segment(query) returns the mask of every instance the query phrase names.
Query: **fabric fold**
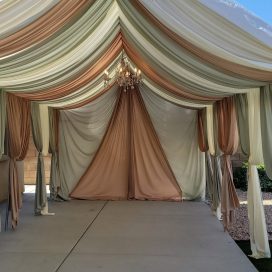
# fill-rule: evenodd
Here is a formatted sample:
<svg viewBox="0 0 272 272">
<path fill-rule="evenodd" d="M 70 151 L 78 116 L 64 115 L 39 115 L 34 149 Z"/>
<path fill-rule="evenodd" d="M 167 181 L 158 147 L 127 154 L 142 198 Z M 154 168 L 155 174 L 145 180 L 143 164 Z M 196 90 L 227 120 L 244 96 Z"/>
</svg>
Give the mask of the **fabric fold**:
<svg viewBox="0 0 272 272">
<path fill-rule="evenodd" d="M 181 193 L 174 175 L 169 165 L 161 146 L 146 109 L 138 88 L 126 91 L 120 89 L 119 98 L 117 102 L 106 133 L 98 150 L 94 158 L 89 167 L 72 192 L 71 197 L 83 199 L 141 199 L 164 200 L 181 200 Z"/>
<path fill-rule="evenodd" d="M 257 165 L 262 164 L 263 162 L 262 136 L 261 135 L 260 95 L 260 89 L 256 89 L 255 91 L 247 94 L 248 104 L 249 137 L 250 151 L 248 171 L 248 211 L 249 225 L 252 256 L 257 259 L 260 258 L 270 258 L 271 255 L 269 246 L 267 230 L 265 218 L 259 178 L 257 170 Z"/>
<path fill-rule="evenodd" d="M 156 200 L 172 200 L 177 201 L 181 200 L 181 191 L 163 150 L 148 113 L 138 87 L 136 89 L 129 92 L 130 98 L 130 111 L 131 116 L 130 121 L 131 131 L 130 129 L 131 145 L 131 149 L 130 180 L 131 184 L 130 191 L 130 198 Z"/>
<path fill-rule="evenodd" d="M 6 96 L 3 90 L 1 88 L 0 91 L 0 160 L 4 152 L 4 143 L 5 139 L 6 121 Z"/>
<path fill-rule="evenodd" d="M 239 140 L 235 107 L 234 97 L 229 97 L 217 102 L 216 105 L 217 109 L 218 135 L 218 143 L 221 150 L 224 153 L 223 158 L 223 170 L 222 181 L 221 204 L 221 208 L 223 216 L 223 221 L 224 229 L 227 230 L 231 225 L 233 220 L 233 216 L 235 209 L 239 207 L 239 202 L 236 191 L 233 181 L 233 174 L 231 161 L 230 156 L 236 152 L 238 146 Z"/>
<path fill-rule="evenodd" d="M 41 112 L 42 112 L 39 104 L 32 101 L 31 106 L 32 133 L 34 144 L 39 154 L 38 154 L 36 174 L 36 187 L 35 196 L 34 211 L 36 215 L 40 215 L 47 214 L 48 212 L 47 195 L 46 188 L 45 173 L 43 151 L 44 153 L 44 146 L 47 144 L 44 141 L 42 126 L 43 120 L 42 122 Z"/>
<path fill-rule="evenodd" d="M 21 189 L 18 178 L 18 172 L 16 162 L 16 160 L 23 160 L 25 156 L 28 147 L 30 132 L 30 106 L 29 101 L 15 96 L 11 94 L 7 94 L 7 117 L 8 139 L 8 151 L 10 159 L 9 172 L 9 201 L 8 205 L 11 212 L 12 224 L 12 228 L 15 229 L 18 223 L 19 219 L 19 210 L 22 204 Z"/>
<path fill-rule="evenodd" d="M 128 182 L 129 160 L 129 133 L 128 129 L 129 123 L 128 94 L 120 90 L 118 99 L 105 135 L 90 165 L 73 190 L 70 196 L 74 198 L 85 199 L 105 199 L 114 200 L 127 199 L 128 195 Z"/>
<path fill-rule="evenodd" d="M 270 179 L 272 179 L 272 148 L 271 144 L 272 134 L 272 84 L 270 84 L 263 87 L 261 87 L 260 98 L 260 104 L 261 124 L 262 146 L 265 169 L 267 174 Z"/>
<path fill-rule="evenodd" d="M 59 163 L 58 158 L 58 144 L 59 116 L 59 111 L 52 108 L 49 108 L 49 129 L 50 127 L 49 134 L 49 153 L 51 153 L 51 160 L 50 181 L 50 198 L 52 199 L 56 199 L 60 185 Z"/>
</svg>

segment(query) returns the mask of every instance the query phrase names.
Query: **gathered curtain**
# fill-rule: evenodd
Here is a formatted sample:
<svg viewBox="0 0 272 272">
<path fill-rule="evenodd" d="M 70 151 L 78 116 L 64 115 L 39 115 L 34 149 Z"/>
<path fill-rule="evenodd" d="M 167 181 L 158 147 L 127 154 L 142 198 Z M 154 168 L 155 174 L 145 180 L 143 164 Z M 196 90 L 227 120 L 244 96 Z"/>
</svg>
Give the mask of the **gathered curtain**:
<svg viewBox="0 0 272 272">
<path fill-rule="evenodd" d="M 51 108 L 50 107 L 48 112 L 49 114 L 49 152 L 51 155 L 51 161 L 50 182 L 50 198 L 52 199 L 56 199 L 60 185 L 59 163 L 58 156 L 58 151 L 59 145 L 58 147 L 59 129 L 59 111 L 55 109 Z"/>
<path fill-rule="evenodd" d="M 21 190 L 18 178 L 18 172 L 16 162 L 16 160 L 22 160 L 25 158 L 28 147 L 29 140 L 30 134 L 30 103 L 26 100 L 15 96 L 11 94 L 7 94 L 7 118 L 8 138 L 9 144 L 8 144 L 10 160 L 9 171 L 9 209 L 11 212 L 12 224 L 12 228 L 16 228 L 19 218 L 19 210 L 22 204 Z"/>
<path fill-rule="evenodd" d="M 244 34 L 242 39 L 240 29 L 239 32 L 226 20 L 219 21 L 217 14 L 203 6 L 199 2 L 177 3 L 169 3 L 162 0 L 158 1 L 154 4 L 148 0 L 137 0 L 130 4 L 130 12 L 132 9 L 134 13 L 139 12 L 147 18 L 158 28 L 170 38 L 192 54 L 227 74 L 235 75 L 241 77 L 259 80 L 266 82 L 271 80 L 271 65 L 267 65 L 269 60 L 271 60 L 271 48 L 265 45 L 261 42 L 252 41 L 252 36 Z M 213 32 L 208 32 L 201 27 L 209 25 Z M 218 36 L 223 41 L 218 46 Z M 228 40 L 235 41 L 236 45 L 230 44 Z M 226 39 L 226 35 L 230 35 L 231 39 Z M 118 0 L 120 6 L 122 7 L 122 1 Z M 227 50 L 228 54 L 224 55 Z M 191 12 L 195 12 L 194 16 Z M 268 69 L 264 69 L 268 66 Z M 227 29 L 227 31 L 222 30 Z"/>
<path fill-rule="evenodd" d="M 199 147 L 202 152 L 205 152 L 209 150 L 208 140 L 207 137 L 207 133 L 206 116 L 206 109 L 200 109 L 202 110 L 198 110 L 197 118 L 198 132 L 198 143 Z"/>
<path fill-rule="evenodd" d="M 208 105 L 206 108 L 206 118 L 207 136 L 208 148 L 210 156 L 207 154 L 208 158 L 206 159 L 207 169 L 207 179 L 210 180 L 211 186 L 210 184 L 211 206 L 212 210 L 216 215 L 219 220 L 221 220 L 221 196 L 222 176 L 221 161 L 220 157 L 222 153 L 219 148 L 217 139 L 218 127 L 216 109 L 215 105 Z"/>
<path fill-rule="evenodd" d="M 267 174 L 270 179 L 272 179 L 272 144 L 271 146 L 272 133 L 272 84 L 268 84 L 268 85 L 261 87 L 260 99 L 261 123 L 262 141 L 263 153 L 265 168 Z"/>
<path fill-rule="evenodd" d="M 0 91 L 0 160 L 4 152 L 4 143 L 5 139 L 6 123 L 6 97 L 5 93 L 1 88 Z"/>
<path fill-rule="evenodd" d="M 35 44 L 40 43 L 47 39 L 73 20 L 74 20 L 76 16 L 80 16 L 82 12 L 86 11 L 92 3 L 92 0 L 60 0 L 60 2 L 36 20 L 33 22 L 14 33 L 6 37 L 1 39 L 0 44 L 0 57 L 6 56 L 11 54 L 16 53 Z"/>
<path fill-rule="evenodd" d="M 31 112 L 32 128 L 33 140 L 36 148 L 38 152 L 37 169 L 36 176 L 36 189 L 35 196 L 34 211 L 36 215 L 45 215 L 49 214 L 48 211 L 48 207 L 46 187 L 45 173 L 44 162 L 44 155 L 47 155 L 49 144 L 49 137 L 48 108 L 38 104 L 39 103 L 31 102 Z"/>
<path fill-rule="evenodd" d="M 218 143 L 221 150 L 224 153 L 223 158 L 223 172 L 222 179 L 221 202 L 221 209 L 223 217 L 223 221 L 224 229 L 228 229 L 232 223 L 235 209 L 239 207 L 239 202 L 233 181 L 233 174 L 231 160 L 230 156 L 236 152 L 238 146 L 239 140 L 235 107 L 234 97 L 229 97 L 217 102 L 216 105 L 217 110 L 218 134 Z"/>
<path fill-rule="evenodd" d="M 206 116 L 207 114 L 206 109 L 200 109 L 202 110 L 198 110 L 197 118 L 198 136 L 198 145 L 201 152 L 205 152 L 206 168 L 206 188 L 212 205 L 211 206 L 213 210 L 213 202 L 214 204 L 213 197 L 213 186 L 215 181 L 214 180 L 214 172 L 213 170 L 211 157 L 209 151 L 209 147 L 207 135 L 207 120 Z"/>
<path fill-rule="evenodd" d="M 248 173 L 248 192 L 247 196 L 248 200 L 248 211 L 251 247 L 252 253 L 252 257 L 257 258 L 270 258 L 271 255 L 269 246 L 268 237 L 261 192 L 259 176 L 256 166 L 263 163 L 263 154 L 262 143 L 261 126 L 260 103 L 260 89 L 256 89 L 253 93 L 253 91 L 247 94 L 248 102 L 248 112 L 249 134 L 250 154 L 249 158 Z"/>
<path fill-rule="evenodd" d="M 106 133 L 96 154 L 89 167 L 70 195 L 75 198 L 88 199 L 125 199 L 129 198 L 144 199 L 162 199 L 181 200 L 181 191 L 179 187 L 161 146 L 141 96 L 139 88 L 125 92 L 120 88 L 118 99 Z"/>
<path fill-rule="evenodd" d="M 250 152 L 249 135 L 249 124 L 248 107 L 248 103 L 247 94 L 238 94 L 236 95 L 235 96 L 236 110 L 237 116 L 237 120 L 239 135 L 241 149 L 244 155 L 249 156 Z"/>
</svg>

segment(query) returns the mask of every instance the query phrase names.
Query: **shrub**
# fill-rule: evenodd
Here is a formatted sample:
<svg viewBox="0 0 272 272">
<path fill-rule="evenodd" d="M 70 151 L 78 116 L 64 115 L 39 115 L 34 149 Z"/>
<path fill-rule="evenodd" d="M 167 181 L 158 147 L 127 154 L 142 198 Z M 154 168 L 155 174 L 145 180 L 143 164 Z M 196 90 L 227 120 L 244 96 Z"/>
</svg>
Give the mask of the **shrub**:
<svg viewBox="0 0 272 272">
<path fill-rule="evenodd" d="M 242 167 L 235 168 L 234 171 L 233 176 L 234 174 L 234 181 L 235 187 L 245 191 L 247 190 L 247 173 L 248 163 L 244 163 Z M 260 180 L 260 183 L 262 191 L 267 192 L 272 192 L 272 180 L 270 180 L 266 174 L 265 170 L 264 165 L 258 165 L 257 167 Z"/>
</svg>

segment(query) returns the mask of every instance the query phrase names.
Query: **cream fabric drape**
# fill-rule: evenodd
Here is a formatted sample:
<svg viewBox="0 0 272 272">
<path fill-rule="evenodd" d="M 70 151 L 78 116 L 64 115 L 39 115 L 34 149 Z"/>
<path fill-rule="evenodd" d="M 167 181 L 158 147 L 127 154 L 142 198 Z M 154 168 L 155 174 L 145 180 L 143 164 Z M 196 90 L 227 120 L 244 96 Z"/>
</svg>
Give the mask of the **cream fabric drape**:
<svg viewBox="0 0 272 272">
<path fill-rule="evenodd" d="M 52 108 L 49 108 L 49 128 L 50 126 L 49 135 L 49 152 L 51 155 L 51 159 L 50 180 L 50 198 L 52 199 L 56 199 L 57 197 L 58 191 L 60 187 L 59 163 L 58 152 L 58 146 L 59 124 L 59 111 Z"/>
<path fill-rule="evenodd" d="M 247 94 L 237 94 L 239 95 L 235 95 L 235 99 L 237 116 L 238 125 L 241 150 L 247 156 L 249 156 L 250 152 L 249 137 L 249 128 L 248 103 Z"/>
<path fill-rule="evenodd" d="M 49 140 L 49 126 L 48 107 L 33 102 L 31 105 L 32 134 L 34 143 L 38 152 L 38 158 L 36 178 L 36 184 L 35 201 L 34 210 L 36 215 L 53 215 L 52 213 L 48 213 L 48 205 L 46 187 L 45 177 L 44 160 L 43 156 L 48 154 Z"/>
<path fill-rule="evenodd" d="M 181 200 L 181 192 L 173 173 L 164 153 L 149 116 L 139 91 L 138 85 L 132 90 L 124 91 L 121 87 L 118 92 L 119 96 L 110 122 L 105 135 L 98 149 L 92 162 L 70 195 L 75 198 L 92 199 L 140 199 L 163 200 Z"/>
<path fill-rule="evenodd" d="M 183 199 L 195 199 L 204 197 L 205 185 L 205 155 L 198 149 L 197 126 L 196 122 L 197 118 L 197 111 L 183 108 L 173 103 L 169 102 L 150 91 L 142 84 L 140 88 L 144 102 L 167 158 L 182 191 Z"/>
<path fill-rule="evenodd" d="M 243 5 L 239 5 L 239 3 L 230 0 L 224 1 L 226 0 L 209 1 L 211 0 L 200 0 L 200 2 L 217 13 L 242 29 L 251 35 L 259 40 L 259 42 L 262 42 L 271 47 L 272 43 L 272 27 L 260 18 L 250 11 L 246 9 Z"/>
<path fill-rule="evenodd" d="M 6 119 L 6 100 L 5 93 L 0 88 L 0 160 L 4 152 L 4 143 L 5 137 Z"/>
<path fill-rule="evenodd" d="M 0 37 L 4 37 L 9 35 L 17 31 L 23 27 L 31 23 L 39 17 L 45 13 L 51 8 L 59 2 L 59 0 L 15 0 L 11 1 L 2 1 L 0 4 Z"/>
<path fill-rule="evenodd" d="M 30 103 L 26 100 L 15 96 L 11 94 L 7 94 L 7 127 L 8 135 L 7 133 L 8 145 L 8 154 L 10 158 L 9 167 L 9 187 L 8 208 L 11 212 L 12 222 L 12 229 L 16 228 L 19 218 L 19 210 L 22 205 L 22 199 L 21 195 L 22 191 L 20 187 L 16 160 L 23 160 L 26 154 L 28 147 L 30 132 Z"/>
<path fill-rule="evenodd" d="M 249 136 L 250 150 L 248 173 L 248 215 L 249 219 L 251 247 L 252 253 L 252 257 L 257 258 L 268 258 L 271 256 L 270 251 L 268 240 L 267 229 L 265 219 L 264 211 L 260 186 L 260 182 L 257 170 L 257 165 L 263 163 L 262 141 L 261 134 L 260 104 L 260 90 L 258 89 L 253 92 L 247 93 L 248 103 Z"/>
<path fill-rule="evenodd" d="M 67 199 L 70 193 L 86 170 L 97 150 L 103 137 L 114 108 L 117 95 L 117 87 L 115 86 L 102 96 L 85 106 L 77 109 L 64 111 L 60 111 L 59 152 L 60 182 L 61 186 L 59 194 L 62 197 Z"/>
<path fill-rule="evenodd" d="M 272 71 L 272 62 L 271 47 L 268 46 L 257 40 L 246 32 L 236 27 L 230 22 L 205 6 L 198 1 L 171 1 L 157 0 L 153 1 L 145 0 L 139 0 L 157 19 L 180 36 L 185 38 L 192 43 L 202 49 L 213 54 L 230 60 L 235 63 L 241 64 L 252 67 Z M 210 28 L 214 31 L 209 31 Z"/>
<path fill-rule="evenodd" d="M 272 134 L 272 119 L 271 121 L 272 115 L 272 84 L 270 84 L 263 87 L 261 87 L 261 92 L 260 96 L 261 100 L 261 127 L 262 137 L 263 153 L 266 172 L 270 179 L 272 179 L 272 148 L 271 144 Z"/>
<path fill-rule="evenodd" d="M 221 159 L 220 161 L 221 152 L 218 146 L 217 135 L 217 120 L 215 112 L 214 105 L 208 105 L 206 108 L 206 113 L 207 135 L 207 139 L 209 148 L 209 152 L 211 155 L 212 179 L 212 200 L 211 198 L 212 204 L 212 210 L 215 212 L 218 219 L 221 220 L 222 215 L 221 210 L 221 194 L 222 178 Z"/>
</svg>

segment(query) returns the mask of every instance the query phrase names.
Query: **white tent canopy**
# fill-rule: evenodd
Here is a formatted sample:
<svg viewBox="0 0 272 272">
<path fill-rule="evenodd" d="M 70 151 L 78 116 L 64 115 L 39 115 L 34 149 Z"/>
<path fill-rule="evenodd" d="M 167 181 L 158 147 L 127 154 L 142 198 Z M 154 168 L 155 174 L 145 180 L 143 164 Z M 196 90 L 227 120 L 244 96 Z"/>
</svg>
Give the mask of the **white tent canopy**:
<svg viewBox="0 0 272 272">
<path fill-rule="evenodd" d="M 132 139 L 139 141 L 139 146 L 159 139 L 152 152 L 158 156 L 171 182 L 175 180 L 185 199 L 200 198 L 204 196 L 206 175 L 204 151 L 209 152 L 217 163 L 211 171 L 210 182 L 217 183 L 213 187 L 217 194 L 222 182 L 222 210 L 226 228 L 231 220 L 232 213 L 238 205 L 231 171 L 230 156 L 237 151 L 239 130 L 241 145 L 248 145 L 251 173 L 256 173 L 256 165 L 264 160 L 268 175 L 272 177 L 272 169 L 269 162 L 272 158 L 271 136 L 272 98 L 271 90 L 272 74 L 272 28 L 232 1 L 185 1 L 141 0 L 133 1 L 111 0 L 54 0 L 38 1 L 25 0 L 11 2 L 0 2 L 0 100 L 1 105 L 0 132 L 0 156 L 8 151 L 12 161 L 23 160 L 28 142 L 31 115 L 34 141 L 39 154 L 37 176 L 36 212 L 44 214 L 47 206 L 43 162 L 43 156 L 49 151 L 52 155 L 51 186 L 54 194 L 66 199 L 85 176 L 99 156 L 100 149 L 106 149 L 109 128 L 115 126 L 112 120 L 119 120 L 119 108 L 135 110 L 129 118 L 139 116 L 146 121 L 146 139 L 141 141 L 126 127 L 125 132 L 131 136 L 129 146 L 134 143 Z M 270 257 L 262 204 L 257 175 L 252 174 L 249 180 L 252 190 L 248 201 L 251 220 L 257 214 L 261 214 L 260 220 L 251 224 L 252 234 L 252 250 L 255 257 Z M 128 58 L 132 66 L 142 70 L 143 78 L 132 105 L 122 96 L 114 81 L 115 70 L 123 54 Z M 16 163 L 12 169 L 10 199 L 18 199 L 11 203 L 13 228 L 17 225 L 20 196 L 17 189 Z M 104 69 L 109 71 L 111 79 L 109 86 L 104 85 Z M 141 162 L 136 144 L 132 150 L 134 161 Z M 221 155 L 223 162 L 223 181 L 218 174 L 221 170 L 218 163 Z M 255 155 L 262 151 L 263 155 L 254 160 Z M 7 148 L 4 142 L 5 134 L 9 143 Z M 258 137 L 253 133 L 257 130 L 262 132 Z M 216 209 L 220 204 L 220 199 L 216 199 Z M 17 118 L 17 126 L 10 121 Z M 252 100 L 252 94 L 259 98 Z M 262 145 L 257 144 L 262 138 Z"/>
</svg>

